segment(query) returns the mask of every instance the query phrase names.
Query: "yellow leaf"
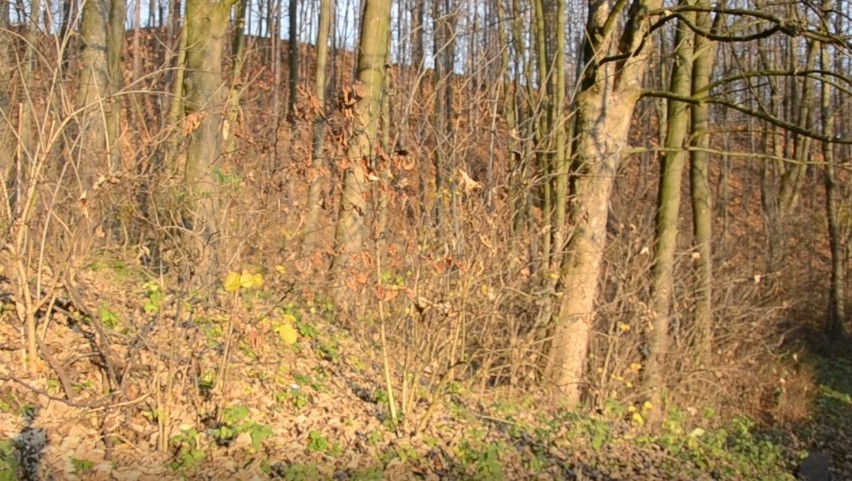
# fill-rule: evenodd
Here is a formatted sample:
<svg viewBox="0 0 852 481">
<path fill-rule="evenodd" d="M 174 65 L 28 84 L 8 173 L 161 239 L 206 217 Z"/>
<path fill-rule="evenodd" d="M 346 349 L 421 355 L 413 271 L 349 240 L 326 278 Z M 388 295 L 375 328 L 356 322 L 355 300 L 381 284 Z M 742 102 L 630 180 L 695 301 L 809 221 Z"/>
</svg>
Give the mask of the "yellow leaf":
<svg viewBox="0 0 852 481">
<path fill-rule="evenodd" d="M 228 292 L 235 292 L 239 290 L 241 284 L 240 280 L 241 276 L 235 272 L 229 272 L 226 277 L 224 283 L 224 289 Z"/>
<path fill-rule="evenodd" d="M 287 323 L 285 324 L 281 324 L 276 331 L 279 336 L 286 345 L 292 345 L 296 343 L 298 339 L 298 333 L 296 329 L 292 324 Z"/>
<path fill-rule="evenodd" d="M 282 316 L 282 321 L 291 325 L 295 323 L 296 322 L 296 318 L 291 314 L 287 313 Z"/>
<path fill-rule="evenodd" d="M 636 412 L 634 412 L 632 416 L 632 420 L 636 425 L 640 426 L 644 425 L 644 419 L 640 413 Z"/>
<path fill-rule="evenodd" d="M 243 271 L 243 272 L 240 276 L 239 280 L 240 284 L 243 288 L 250 288 L 253 286 L 254 280 L 253 276 L 249 273 L 247 271 Z"/>
<path fill-rule="evenodd" d="M 255 274 L 252 276 L 253 280 L 253 287 L 256 288 L 260 288 L 263 284 L 264 281 L 262 275 L 258 273 L 259 274 Z"/>
<path fill-rule="evenodd" d="M 280 265 L 276 265 L 275 268 L 276 272 L 277 272 L 280 274 L 284 274 L 286 273 L 286 269 L 284 266 Z"/>
<path fill-rule="evenodd" d="M 653 408 L 652 404 L 648 401 L 645 401 L 643 405 L 643 410 L 648 411 L 649 411 Z"/>
<path fill-rule="evenodd" d="M 642 365 L 638 363 L 633 363 L 630 365 L 630 369 L 635 372 L 637 372 L 641 370 L 642 369 Z"/>
</svg>

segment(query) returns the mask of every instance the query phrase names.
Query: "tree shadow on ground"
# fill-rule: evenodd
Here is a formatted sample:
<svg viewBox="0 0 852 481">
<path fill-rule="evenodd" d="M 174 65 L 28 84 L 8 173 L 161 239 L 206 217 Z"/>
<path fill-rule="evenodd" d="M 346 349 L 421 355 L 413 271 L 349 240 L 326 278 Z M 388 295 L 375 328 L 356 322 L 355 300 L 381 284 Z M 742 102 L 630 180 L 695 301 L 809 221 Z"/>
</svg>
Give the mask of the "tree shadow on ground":
<svg viewBox="0 0 852 481">
<path fill-rule="evenodd" d="M 48 443 L 47 433 L 44 429 L 33 426 L 38 414 L 38 409 L 26 409 L 24 413 L 25 421 L 25 426 L 17 436 L 11 440 L 0 441 L 0 481 L 14 480 L 25 481 L 37 481 L 41 479 L 40 473 L 43 455 Z"/>
<path fill-rule="evenodd" d="M 822 451 L 831 455 L 832 469 L 837 480 L 852 479 L 852 350 L 847 339 L 828 342 L 819 342 L 814 345 L 812 357 L 810 363 L 814 371 L 814 378 L 818 390 L 814 403 L 814 419 L 804 427 L 803 432 L 813 451 Z"/>
</svg>

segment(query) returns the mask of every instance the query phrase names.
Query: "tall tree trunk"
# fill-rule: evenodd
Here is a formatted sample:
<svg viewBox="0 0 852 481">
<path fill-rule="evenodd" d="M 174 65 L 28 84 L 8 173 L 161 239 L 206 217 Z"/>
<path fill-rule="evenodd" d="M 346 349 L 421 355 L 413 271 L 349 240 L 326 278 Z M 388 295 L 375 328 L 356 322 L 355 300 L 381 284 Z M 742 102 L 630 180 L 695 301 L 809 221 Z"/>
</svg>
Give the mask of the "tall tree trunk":
<svg viewBox="0 0 852 481">
<path fill-rule="evenodd" d="M 2 88 L 0 92 L 0 182 L 6 182 L 7 188 L 11 188 L 11 179 L 13 170 L 14 134 L 8 119 L 12 118 L 11 107 L 11 100 L 8 88 Z M 0 0 L 0 85 L 10 85 L 12 72 L 11 53 L 12 42 L 8 30 L 9 0 Z M 4 219 L 4 222 L 11 222 L 11 219 Z"/>
<path fill-rule="evenodd" d="M 346 149 L 346 165 L 343 172 L 343 183 L 335 235 L 336 253 L 331 269 L 335 292 L 335 298 L 339 306 L 346 307 L 346 294 L 350 292 L 344 282 L 356 255 L 363 250 L 365 237 L 365 215 L 368 204 L 365 196 L 369 190 L 365 173 L 366 164 L 373 153 L 373 147 L 377 136 L 381 99 L 384 80 L 390 16 L 391 0 L 366 0 L 359 42 L 356 83 L 353 87 L 353 94 L 357 102 L 354 107 L 352 133 Z"/>
<path fill-rule="evenodd" d="M 133 29 L 133 53 L 132 76 L 132 81 L 134 84 L 141 78 L 142 70 L 142 58 L 141 35 L 141 21 L 142 15 L 141 0 L 134 0 L 134 6 Z"/>
<path fill-rule="evenodd" d="M 225 153 L 230 155 L 236 151 L 236 132 L 239 121 L 240 103 L 241 94 L 244 87 L 242 76 L 247 57 L 247 50 L 245 44 L 245 31 L 248 0 L 237 0 L 234 15 L 234 35 L 231 48 L 231 52 L 234 64 L 227 104 L 227 118 L 224 129 L 226 133 L 225 140 Z"/>
<path fill-rule="evenodd" d="M 75 150 L 76 169 L 82 197 L 91 199 L 97 173 L 109 174 L 118 168 L 118 139 L 121 103 L 112 96 L 120 90 L 123 78 L 120 68 L 121 51 L 124 35 L 124 25 L 126 5 L 125 0 L 87 0 L 83 6 L 80 34 L 82 41 L 81 64 L 76 102 L 76 106 L 80 113 L 76 127 L 80 139 Z M 83 235 L 83 242 L 88 242 L 92 237 Z M 95 227 L 93 222 L 89 227 Z"/>
<path fill-rule="evenodd" d="M 636 0 L 625 17 L 624 31 L 620 39 L 615 39 L 615 28 L 621 12 L 611 11 L 609 2 L 590 2 L 587 26 L 587 39 L 584 46 L 584 70 L 577 99 L 575 168 L 572 180 L 567 220 L 574 230 L 567 242 L 564 265 L 561 274 L 561 301 L 551 352 L 554 382 L 570 405 L 580 401 L 588 348 L 594 316 L 600 271 L 606 240 L 606 223 L 612 186 L 627 146 L 629 129 L 633 112 L 641 92 L 641 82 L 647 67 L 647 58 L 652 47 L 644 39 L 650 27 L 649 11 L 655 11 L 662 6 L 662 0 Z M 623 56 L 619 61 L 602 62 L 613 49 Z"/>
<path fill-rule="evenodd" d="M 825 165 L 824 180 L 826 195 L 826 209 L 828 224 L 829 241 L 831 253 L 831 276 L 829 294 L 829 304 L 824 329 L 827 336 L 832 339 L 840 339 L 845 336 L 846 308 L 846 273 L 847 263 L 845 247 L 847 239 L 842 238 L 841 229 L 841 204 L 843 200 L 836 173 L 834 153 L 834 144 L 824 141 L 822 146 Z M 834 124 L 835 120 L 834 107 L 832 103 L 831 82 L 825 79 L 822 83 L 821 106 L 823 135 L 827 138 L 833 138 L 835 131 Z M 827 47 L 821 46 L 821 68 L 823 72 L 827 72 L 832 68 Z M 822 9 L 827 12 L 831 6 L 831 0 L 824 0 Z"/>
<path fill-rule="evenodd" d="M 305 250 L 313 248 L 319 238 L 317 231 L 322 205 L 321 199 L 323 178 L 322 171 L 327 165 L 327 160 L 324 155 L 323 147 L 325 122 L 324 118 L 326 87 L 326 73 L 328 65 L 328 44 L 332 21 L 332 0 L 320 0 L 319 22 L 316 42 L 317 48 L 314 94 L 322 111 L 314 118 L 312 146 L 312 170 L 307 201 L 308 211 L 305 223 L 305 230 L 306 234 L 304 242 Z"/>
<path fill-rule="evenodd" d="M 445 103 L 447 84 L 451 81 L 448 73 L 444 71 L 445 67 L 444 55 L 448 45 L 447 13 L 442 7 L 444 0 L 432 0 L 433 34 L 433 66 L 434 119 L 433 128 L 435 135 L 433 150 L 434 182 L 434 205 L 433 220 L 437 226 L 443 227 L 446 222 L 446 210 L 448 205 L 449 189 L 444 185 L 447 180 L 445 150 L 447 146 L 446 134 L 447 130 L 446 120 L 447 116 Z"/>
<path fill-rule="evenodd" d="M 216 220 L 217 207 L 216 182 L 213 173 L 219 163 L 222 150 L 222 110 L 225 102 L 222 75 L 222 58 L 230 11 L 235 0 L 187 0 L 186 27 L 186 71 L 184 83 L 186 124 L 191 128 L 188 138 L 185 169 L 185 187 L 193 209 L 189 219 L 193 230 L 198 234 L 201 242 L 199 248 L 201 257 L 195 275 L 200 275 L 203 281 L 208 282 L 215 278 L 218 265 L 215 257 L 218 226 Z"/>
<path fill-rule="evenodd" d="M 299 78 L 299 53 L 298 30 L 298 0 L 289 0 L 288 9 L 289 22 L 288 27 L 288 33 L 289 37 L 288 42 L 288 70 L 289 89 L 288 102 L 288 115 L 291 121 L 295 121 L 295 110 L 298 99 L 298 94 L 297 90 Z"/>
<path fill-rule="evenodd" d="M 652 409 L 652 421 L 658 420 L 661 413 L 665 382 L 664 370 L 669 348 L 669 330 L 674 278 L 675 255 L 677 248 L 679 227 L 682 179 L 686 156 L 685 145 L 689 128 L 690 110 L 687 103 L 669 98 L 667 105 L 667 121 L 663 152 L 660 160 L 661 166 L 660 181 L 657 206 L 654 257 L 651 285 L 651 322 L 646 335 L 649 350 L 643 380 Z M 675 38 L 675 56 L 671 76 L 669 91 L 680 97 L 691 96 L 691 76 L 693 57 L 693 34 L 686 23 L 694 22 L 694 14 L 685 11 L 678 20 Z M 688 6 L 692 1 L 681 0 L 680 6 Z"/>
<path fill-rule="evenodd" d="M 693 318 L 695 333 L 695 344 L 699 363 L 707 361 L 710 355 L 713 335 L 712 288 L 713 274 L 712 251 L 712 197 L 708 175 L 710 136 L 709 129 L 710 111 L 709 104 L 702 102 L 692 106 L 691 114 L 692 126 L 692 135 L 690 159 L 690 191 L 692 211 L 695 255 L 693 266 L 696 272 L 695 303 Z M 708 97 L 710 93 L 707 89 L 710 81 L 716 56 L 716 43 L 702 36 L 694 36 L 694 58 L 692 72 L 692 96 L 700 100 Z M 711 20 L 709 12 L 697 11 L 695 21 L 697 26 L 705 31 L 711 29 L 711 23 L 718 23 L 721 17 L 717 16 L 715 21 Z M 709 8 L 710 0 L 699 0 L 695 6 Z"/>
</svg>

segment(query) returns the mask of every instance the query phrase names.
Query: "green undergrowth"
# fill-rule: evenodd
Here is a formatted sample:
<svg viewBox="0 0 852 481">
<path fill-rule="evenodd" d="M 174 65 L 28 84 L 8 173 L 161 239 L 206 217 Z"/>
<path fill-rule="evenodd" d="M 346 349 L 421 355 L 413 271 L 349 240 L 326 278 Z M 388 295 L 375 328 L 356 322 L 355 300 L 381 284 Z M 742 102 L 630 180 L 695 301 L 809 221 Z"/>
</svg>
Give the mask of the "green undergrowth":
<svg viewBox="0 0 852 481">
<path fill-rule="evenodd" d="M 816 374 L 816 380 L 819 386 L 819 392 L 816 402 L 817 411 L 819 416 L 834 423 L 847 425 L 852 424 L 852 361 L 847 357 L 833 356 L 831 357 L 815 357 L 813 361 Z"/>
<path fill-rule="evenodd" d="M 589 415 L 566 411 L 539 417 L 533 422 L 519 422 L 512 413 L 522 411 L 503 404 L 494 410 L 504 417 L 494 422 L 502 424 L 515 449 L 534 453 L 528 467 L 533 474 L 549 464 L 559 463 L 574 476 L 608 479 L 702 479 L 725 480 L 793 480 L 795 461 L 786 449 L 759 433 L 754 422 L 746 418 L 720 420 L 712 410 L 690 414 L 674 409 L 659 427 L 650 429 L 640 425 L 635 414 L 642 410 L 622 406 L 613 400 L 603 414 Z"/>
</svg>

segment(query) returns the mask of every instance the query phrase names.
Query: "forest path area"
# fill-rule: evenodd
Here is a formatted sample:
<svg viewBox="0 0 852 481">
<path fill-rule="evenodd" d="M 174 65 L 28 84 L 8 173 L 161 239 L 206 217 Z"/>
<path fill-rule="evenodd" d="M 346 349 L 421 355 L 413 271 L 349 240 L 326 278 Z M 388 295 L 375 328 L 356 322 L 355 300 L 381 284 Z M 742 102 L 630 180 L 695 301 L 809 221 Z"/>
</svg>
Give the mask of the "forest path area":
<svg viewBox="0 0 852 481">
<path fill-rule="evenodd" d="M 814 470 L 819 471 L 827 462 L 835 480 L 852 480 L 852 358 L 847 347 L 828 354 L 814 356 L 812 363 L 815 386 L 818 391 L 814 400 L 813 419 L 796 430 L 800 447 L 813 453 Z M 817 477 L 809 478 L 803 476 L 803 479 L 823 479 Z M 809 463 L 805 462 L 803 467 Z"/>
</svg>

